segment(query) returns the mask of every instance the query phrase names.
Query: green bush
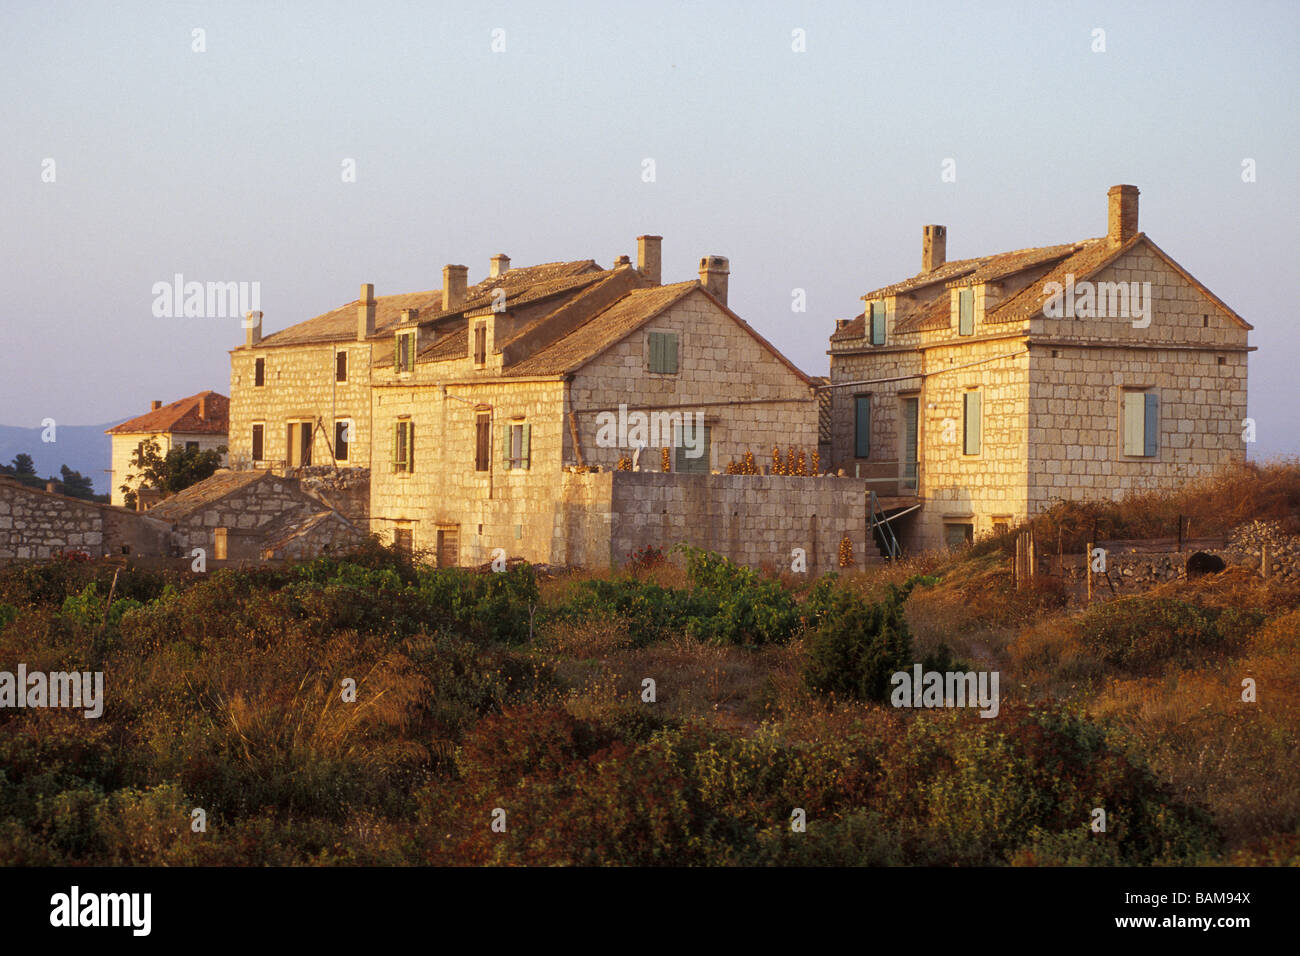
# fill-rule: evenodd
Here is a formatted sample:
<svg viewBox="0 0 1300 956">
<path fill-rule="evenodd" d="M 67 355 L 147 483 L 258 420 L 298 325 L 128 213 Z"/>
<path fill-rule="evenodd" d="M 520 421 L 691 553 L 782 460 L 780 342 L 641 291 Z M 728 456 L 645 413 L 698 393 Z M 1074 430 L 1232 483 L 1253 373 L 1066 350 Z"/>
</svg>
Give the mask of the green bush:
<svg viewBox="0 0 1300 956">
<path fill-rule="evenodd" d="M 1189 665 L 1212 653 L 1234 653 L 1242 648 L 1249 633 L 1264 620 L 1259 612 L 1204 608 L 1173 598 L 1135 596 L 1120 598 L 1089 608 L 1076 623 L 1083 646 L 1109 666 L 1139 673 L 1152 672 L 1167 663 Z"/>
<path fill-rule="evenodd" d="M 883 601 L 871 602 L 852 591 L 838 587 L 828 578 L 818 583 L 809 599 L 808 608 L 814 623 L 806 642 L 806 661 L 803 674 L 805 685 L 815 692 L 862 700 L 884 701 L 888 700 L 891 674 L 912 666 L 912 644 L 903 606 L 913 585 L 909 582 L 901 588 L 890 585 Z"/>
</svg>

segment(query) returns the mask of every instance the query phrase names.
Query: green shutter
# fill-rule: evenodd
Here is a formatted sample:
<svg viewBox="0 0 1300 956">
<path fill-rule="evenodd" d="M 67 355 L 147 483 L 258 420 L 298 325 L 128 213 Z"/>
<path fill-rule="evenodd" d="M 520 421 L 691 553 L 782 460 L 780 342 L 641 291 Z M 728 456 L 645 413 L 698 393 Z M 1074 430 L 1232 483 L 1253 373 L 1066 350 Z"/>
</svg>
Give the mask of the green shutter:
<svg viewBox="0 0 1300 956">
<path fill-rule="evenodd" d="M 527 470 L 530 466 L 530 433 L 531 425 L 526 422 L 522 427 L 522 443 L 521 454 L 522 458 L 521 467 Z"/>
<path fill-rule="evenodd" d="M 980 454 L 981 401 L 981 396 L 979 392 L 965 392 L 964 397 L 964 453 L 970 455 Z"/>
<path fill-rule="evenodd" d="M 1158 396 L 1154 393 L 1146 393 L 1144 407 L 1144 455 L 1150 457 L 1156 456 L 1158 452 Z"/>
<path fill-rule="evenodd" d="M 663 372 L 663 348 L 662 335 L 652 332 L 649 335 L 649 370 L 652 372 Z"/>
<path fill-rule="evenodd" d="M 1145 413 L 1145 403 L 1143 393 L 1130 391 L 1123 394 L 1123 453 L 1127 456 L 1140 456 L 1144 455 L 1145 443 L 1143 437 Z"/>
<path fill-rule="evenodd" d="M 969 335 L 973 333 L 973 291 L 969 289 L 964 289 L 959 292 L 959 335 Z"/>
<path fill-rule="evenodd" d="M 675 374 L 678 370 L 678 338 L 676 333 L 673 333 L 664 335 L 665 345 L 665 367 L 667 372 Z"/>
<path fill-rule="evenodd" d="M 414 472 L 414 423 L 412 419 L 406 423 L 407 427 L 407 472 Z"/>
<path fill-rule="evenodd" d="M 392 434 L 392 450 L 391 457 L 394 472 L 400 470 L 399 466 L 398 455 L 400 422 L 395 422 Z"/>
<path fill-rule="evenodd" d="M 503 451 L 502 455 L 504 469 L 511 470 L 510 443 L 510 426 L 508 422 L 502 425 L 502 447 Z"/>
<path fill-rule="evenodd" d="M 870 395 L 855 396 L 855 457 L 862 458 L 870 457 Z"/>
<path fill-rule="evenodd" d="M 870 340 L 872 345 L 883 345 L 885 341 L 886 311 L 885 302 L 872 302 L 870 310 Z"/>
</svg>

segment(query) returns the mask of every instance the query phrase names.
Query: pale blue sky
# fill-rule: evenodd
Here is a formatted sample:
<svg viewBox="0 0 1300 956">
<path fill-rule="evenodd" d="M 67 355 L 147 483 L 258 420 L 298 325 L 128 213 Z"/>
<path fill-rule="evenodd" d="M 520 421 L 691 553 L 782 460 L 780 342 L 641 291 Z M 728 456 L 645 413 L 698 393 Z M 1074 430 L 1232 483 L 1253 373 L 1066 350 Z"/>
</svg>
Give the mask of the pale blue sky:
<svg viewBox="0 0 1300 956">
<path fill-rule="evenodd" d="M 0 424 L 89 423 L 124 417 L 208 387 L 229 393 L 228 349 L 243 340 L 237 319 L 153 318 L 151 286 L 178 273 L 199 281 L 259 281 L 268 332 L 353 300 L 362 281 L 384 294 L 439 287 L 443 263 L 466 263 L 475 282 L 498 251 L 517 263 L 633 254 L 638 233 L 663 234 L 665 282 L 694 277 L 701 254 L 731 257 L 731 306 L 809 373 L 824 374 L 832 320 L 857 313 L 861 293 L 918 271 L 923 223 L 946 223 L 951 259 L 1104 234 L 1107 186 L 1138 184 L 1143 230 L 1255 326 L 1249 384 L 1261 455 L 1300 453 L 1294 274 L 1300 214 L 1297 94 L 1300 83 L 1300 4 L 898 3 L 24 3 L 5 0 L 0 12 L 3 349 L 0 353 Z M 806 289 L 808 312 L 791 313 L 791 289 Z M 343 159 L 357 160 L 357 182 L 341 182 Z M 1242 183 L 1242 159 L 1257 161 L 1257 182 Z M 957 182 L 941 182 L 941 162 L 956 159 Z M 793 29 L 806 30 L 807 53 L 791 51 Z M 192 29 L 206 30 L 206 53 L 192 52 Z M 55 159 L 57 182 L 41 182 L 43 159 Z M 642 159 L 655 159 L 657 182 L 642 182 Z M 1105 29 L 1106 53 L 1091 52 L 1095 27 Z M 490 49 L 496 28 L 505 31 L 505 52 Z"/>
</svg>

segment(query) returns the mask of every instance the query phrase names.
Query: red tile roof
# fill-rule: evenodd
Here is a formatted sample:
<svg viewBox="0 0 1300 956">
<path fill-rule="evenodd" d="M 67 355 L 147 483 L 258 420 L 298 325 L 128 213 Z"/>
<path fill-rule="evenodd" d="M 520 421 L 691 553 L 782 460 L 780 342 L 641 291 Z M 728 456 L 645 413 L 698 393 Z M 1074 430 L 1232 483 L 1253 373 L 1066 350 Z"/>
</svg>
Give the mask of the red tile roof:
<svg viewBox="0 0 1300 956">
<path fill-rule="evenodd" d="M 106 430 L 106 434 L 204 434 L 223 435 L 229 432 L 229 400 L 227 396 L 208 390 L 163 406 Z M 200 403 L 204 414 L 200 417 Z"/>
</svg>

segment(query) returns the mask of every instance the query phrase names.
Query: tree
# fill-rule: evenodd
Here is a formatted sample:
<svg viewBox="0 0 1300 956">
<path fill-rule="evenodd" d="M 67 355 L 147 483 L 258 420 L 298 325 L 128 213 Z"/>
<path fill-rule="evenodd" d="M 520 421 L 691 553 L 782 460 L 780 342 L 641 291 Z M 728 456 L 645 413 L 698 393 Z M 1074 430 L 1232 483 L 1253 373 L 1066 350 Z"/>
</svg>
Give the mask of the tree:
<svg viewBox="0 0 1300 956">
<path fill-rule="evenodd" d="M 226 446 L 206 450 L 173 448 L 163 457 L 156 439 L 150 438 L 142 442 L 133 453 L 126 484 L 120 485 L 127 507 L 136 507 L 137 497 L 135 489 L 130 483 L 139 479 L 141 487 L 157 488 L 165 495 L 173 494 L 210 477 L 221 465 L 222 456 L 227 450 Z"/>
<path fill-rule="evenodd" d="M 87 500 L 93 500 L 95 496 L 92 479 L 83 475 L 64 464 L 60 468 L 61 482 L 64 487 L 64 493 L 70 496 Z"/>
<path fill-rule="evenodd" d="M 12 461 L 11 467 L 16 475 L 21 476 L 26 475 L 35 476 L 36 472 L 33 460 L 31 456 L 25 453 L 19 453 Z"/>
</svg>

